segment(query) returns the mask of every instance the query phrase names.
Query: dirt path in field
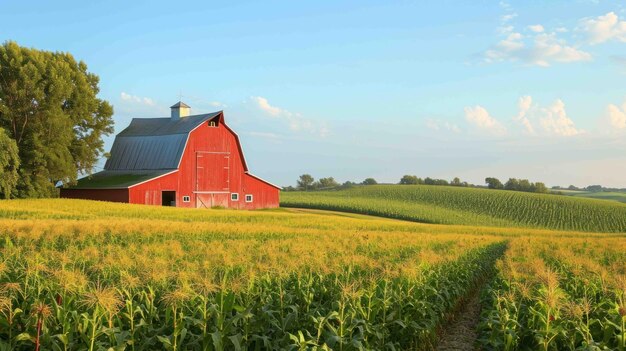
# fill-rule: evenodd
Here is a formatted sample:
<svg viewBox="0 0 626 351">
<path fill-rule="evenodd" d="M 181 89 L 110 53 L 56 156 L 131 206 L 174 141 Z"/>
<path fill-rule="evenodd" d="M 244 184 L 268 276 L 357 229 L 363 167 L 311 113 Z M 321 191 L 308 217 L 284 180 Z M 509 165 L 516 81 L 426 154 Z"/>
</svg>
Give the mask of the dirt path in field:
<svg viewBox="0 0 626 351">
<path fill-rule="evenodd" d="M 476 350 L 475 343 L 478 336 L 476 329 L 479 319 L 481 309 L 479 296 L 480 294 L 480 289 L 477 289 L 466 301 L 458 312 L 455 319 L 444 329 L 440 337 L 437 347 L 437 351 L 449 351 L 453 350 L 472 351 Z"/>
</svg>

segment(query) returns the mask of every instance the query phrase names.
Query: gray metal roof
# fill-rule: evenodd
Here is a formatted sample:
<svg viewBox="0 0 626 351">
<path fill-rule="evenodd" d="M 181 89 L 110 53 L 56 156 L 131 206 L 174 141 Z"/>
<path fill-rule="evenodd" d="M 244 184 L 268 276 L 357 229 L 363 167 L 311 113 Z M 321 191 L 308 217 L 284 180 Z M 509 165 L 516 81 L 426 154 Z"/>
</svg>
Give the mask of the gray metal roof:
<svg viewBox="0 0 626 351">
<path fill-rule="evenodd" d="M 202 123 L 218 116 L 221 112 L 184 117 L 179 119 L 163 118 L 136 118 L 132 120 L 129 126 L 117 135 L 111 150 L 111 155 L 104 166 L 105 170 L 153 170 L 176 169 L 183 154 L 188 133 Z"/>
<path fill-rule="evenodd" d="M 190 108 L 190 106 L 188 106 L 188 105 L 181 101 L 179 101 L 179 102 L 169 108 L 177 108 L 181 107 L 186 108 Z"/>
<path fill-rule="evenodd" d="M 221 111 L 214 113 L 188 116 L 177 119 L 173 119 L 169 117 L 163 118 L 134 118 L 128 127 L 118 134 L 118 136 L 151 136 L 173 134 L 187 134 L 197 126 L 202 123 L 211 119 L 219 115 Z"/>
</svg>

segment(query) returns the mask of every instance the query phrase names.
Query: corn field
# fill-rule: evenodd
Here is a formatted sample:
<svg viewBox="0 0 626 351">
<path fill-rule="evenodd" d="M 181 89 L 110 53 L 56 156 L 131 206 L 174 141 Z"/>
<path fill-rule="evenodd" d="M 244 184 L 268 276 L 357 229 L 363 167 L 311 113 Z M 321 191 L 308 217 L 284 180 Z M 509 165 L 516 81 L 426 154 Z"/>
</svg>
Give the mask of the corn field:
<svg viewBox="0 0 626 351">
<path fill-rule="evenodd" d="M 360 186 L 345 190 L 335 191 L 301 192 L 286 192 L 281 195 L 281 206 L 332 210 L 366 214 L 427 223 L 512 227 L 523 227 L 596 232 L 626 232 L 626 204 L 608 201 L 544 194 L 536 194 L 510 191 L 423 185 L 377 185 L 375 186 Z"/>
<path fill-rule="evenodd" d="M 545 350 L 626 350 L 626 240 L 622 238 L 608 238 L 599 241 L 582 238 L 571 238 L 567 240 L 525 238 L 513 240 L 504 258 L 497 262 L 498 273 L 496 278 L 484 292 L 481 344 L 485 350 L 516 350 L 520 349 Z"/>
<path fill-rule="evenodd" d="M 542 283 L 549 278 L 526 282 L 518 271 L 540 278 L 557 271 L 558 290 L 574 289 L 570 298 L 560 298 L 548 314 L 558 322 L 578 323 L 568 312 L 566 301 L 578 301 L 579 293 L 588 294 L 594 321 L 589 324 L 591 339 L 600 347 L 617 348 L 625 330 L 618 318 L 625 297 L 618 290 L 624 275 L 624 236 L 531 229 L 433 225 L 339 214 L 281 210 L 261 211 L 191 210 L 58 199 L 0 201 L 0 350 L 434 350 L 441 330 L 470 293 L 481 288 L 484 303 L 479 342 L 486 348 L 501 349 L 507 339 L 512 312 L 498 304 L 500 296 L 518 298 L 518 280 L 528 285 L 533 299 L 542 299 Z M 532 349 L 540 345 L 535 329 L 542 325 L 519 317 L 511 349 Z M 548 349 L 558 349 L 571 334 L 562 331 L 553 339 L 554 329 L 548 329 Z M 531 248 L 533 271 L 513 270 Z"/>
</svg>

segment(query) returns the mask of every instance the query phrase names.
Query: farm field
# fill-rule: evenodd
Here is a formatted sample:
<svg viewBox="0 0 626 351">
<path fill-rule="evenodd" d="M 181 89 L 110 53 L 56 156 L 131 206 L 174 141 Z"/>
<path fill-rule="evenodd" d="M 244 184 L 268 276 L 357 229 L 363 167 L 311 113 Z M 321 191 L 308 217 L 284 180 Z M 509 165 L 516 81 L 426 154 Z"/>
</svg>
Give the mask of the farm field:
<svg viewBox="0 0 626 351">
<path fill-rule="evenodd" d="M 577 197 L 589 198 L 605 200 L 617 201 L 619 202 L 626 203 L 626 192 L 597 192 L 569 190 L 559 190 L 563 195 Z"/>
<path fill-rule="evenodd" d="M 343 211 L 381 216 L 427 223 L 540 228 L 562 230 L 574 230 L 594 232 L 626 232 L 626 205 L 621 203 L 591 199 L 510 191 L 442 186 L 412 185 L 376 185 L 372 186 L 359 186 L 345 190 L 333 191 L 299 192 L 286 192 L 281 195 L 281 206 L 289 207 L 310 208 Z"/>
<path fill-rule="evenodd" d="M 621 234 L 590 233 L 482 226 L 433 225 L 330 212 L 280 209 L 264 211 L 194 210 L 57 199 L 0 201 L 0 349 L 31 350 L 38 344 L 42 350 L 224 350 L 307 349 L 359 350 L 364 349 L 427 350 L 435 348 L 450 317 L 460 312 L 468 296 L 480 290 L 483 309 L 478 330 L 480 346 L 486 349 L 572 349 L 587 344 L 616 350 L 624 347 L 626 237 Z"/>
</svg>

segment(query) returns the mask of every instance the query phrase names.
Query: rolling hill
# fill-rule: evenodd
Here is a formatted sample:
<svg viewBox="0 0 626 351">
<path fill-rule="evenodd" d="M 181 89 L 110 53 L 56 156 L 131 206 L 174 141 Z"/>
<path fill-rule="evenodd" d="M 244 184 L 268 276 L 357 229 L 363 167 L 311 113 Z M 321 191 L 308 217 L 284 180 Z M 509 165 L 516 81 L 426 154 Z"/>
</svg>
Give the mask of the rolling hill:
<svg viewBox="0 0 626 351">
<path fill-rule="evenodd" d="M 427 223 L 542 228 L 548 229 L 605 232 L 626 232 L 626 205 L 620 203 L 593 199 L 498 190 L 437 186 L 415 185 L 378 185 L 374 186 L 360 186 L 345 190 L 312 192 L 286 192 L 281 195 L 281 206 L 333 210 L 367 214 Z"/>
</svg>

